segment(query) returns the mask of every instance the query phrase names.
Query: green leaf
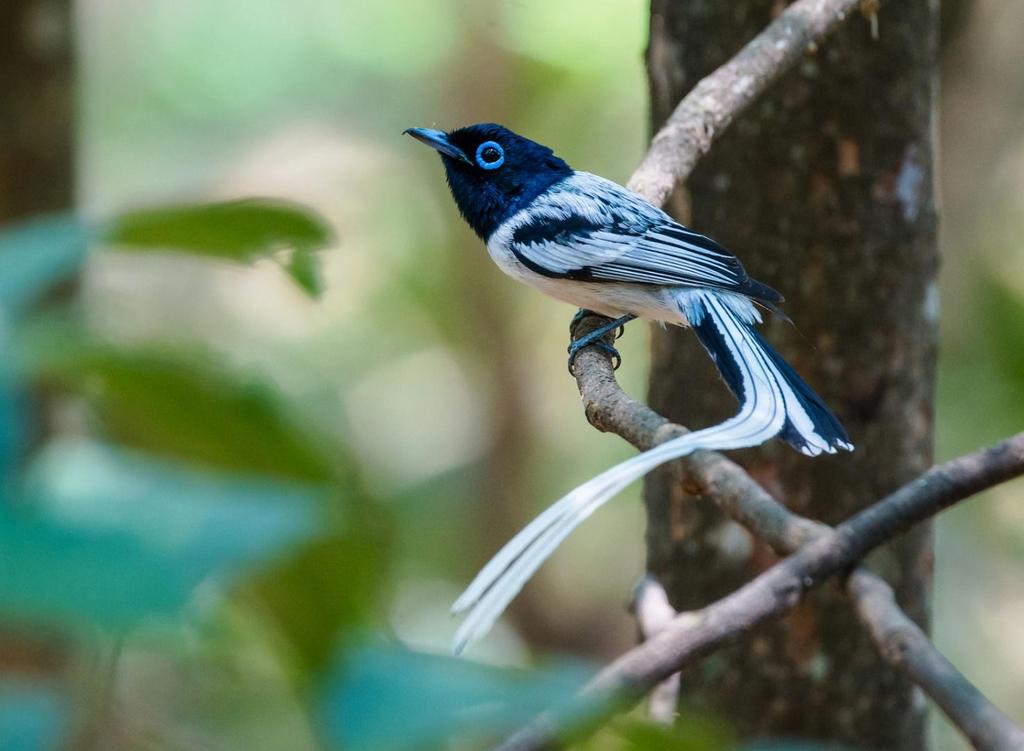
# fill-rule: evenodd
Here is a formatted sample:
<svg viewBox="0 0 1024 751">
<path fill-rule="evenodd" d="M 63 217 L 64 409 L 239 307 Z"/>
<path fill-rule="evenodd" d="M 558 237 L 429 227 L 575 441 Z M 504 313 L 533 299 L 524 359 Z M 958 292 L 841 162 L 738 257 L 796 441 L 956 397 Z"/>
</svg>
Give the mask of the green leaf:
<svg viewBox="0 0 1024 751">
<path fill-rule="evenodd" d="M 61 215 L 24 223 L 0 233 L 0 311 L 10 314 L 19 312 L 77 270 L 86 256 L 93 233 L 89 227 L 71 215 Z"/>
<path fill-rule="evenodd" d="M 37 456 L 27 472 L 24 490 L 17 503 L 4 502 L 0 515 L 0 610 L 14 617 L 63 622 L 90 622 L 114 628 L 124 628 L 151 614 L 173 612 L 187 601 L 198 584 L 214 574 L 226 577 L 274 556 L 320 531 L 320 491 L 299 485 L 195 471 L 88 441 L 63 441 L 50 444 Z"/>
<path fill-rule="evenodd" d="M 186 350 L 130 349 L 90 340 L 85 332 L 74 328 L 29 332 L 23 345 L 29 371 L 84 396 L 98 412 L 108 437 L 114 442 L 214 468 L 262 474 L 311 482 L 333 482 L 355 474 L 346 450 L 323 437 L 301 428 L 275 388 L 264 382 L 232 373 L 205 354 Z"/>
<path fill-rule="evenodd" d="M 395 646 L 376 646 L 353 651 L 339 664 L 337 671 L 326 685 L 321 706 L 321 718 L 327 735 L 348 751 L 392 751 L 449 748 L 454 738 L 478 741 L 465 747 L 482 747 L 481 739 L 494 740 L 545 709 L 557 709 L 573 698 L 590 671 L 575 663 L 532 671 L 523 671 L 493 667 L 456 658 L 411 651 Z"/>
<path fill-rule="evenodd" d="M 320 274 L 320 260 L 318 256 L 312 253 L 306 253 L 294 252 L 283 267 L 295 283 L 312 297 L 319 297 L 323 291 L 323 286 Z"/>
<path fill-rule="evenodd" d="M 284 264 L 286 271 L 304 291 L 315 296 L 322 289 L 314 252 L 330 245 L 334 240 L 333 232 L 324 220 L 309 209 L 295 204 L 265 199 L 248 199 L 218 203 L 153 209 L 126 214 L 114 222 L 105 234 L 105 239 L 120 249 L 130 251 L 175 250 L 244 262 L 277 254 L 282 251 L 291 251 Z"/>
</svg>

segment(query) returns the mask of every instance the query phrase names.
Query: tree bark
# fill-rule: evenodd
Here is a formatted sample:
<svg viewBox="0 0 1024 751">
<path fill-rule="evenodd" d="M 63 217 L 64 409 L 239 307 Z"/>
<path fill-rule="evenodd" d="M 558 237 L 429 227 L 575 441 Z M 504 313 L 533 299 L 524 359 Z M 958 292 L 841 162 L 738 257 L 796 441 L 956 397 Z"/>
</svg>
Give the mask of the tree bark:
<svg viewBox="0 0 1024 751">
<path fill-rule="evenodd" d="M 833 525 L 927 469 L 932 459 L 932 417 L 937 314 L 935 278 L 938 264 L 933 178 L 933 117 L 938 11 L 929 0 L 885 4 L 878 16 L 878 39 L 867 20 L 847 24 L 738 119 L 691 175 L 688 223 L 736 251 L 752 276 L 782 291 L 795 328 L 776 318 L 765 325 L 766 336 L 836 411 L 857 446 L 856 453 L 810 459 L 777 442 L 736 456 L 756 478 L 801 513 Z M 821 591 L 782 622 L 759 630 L 755 637 L 707 660 L 700 670 L 683 676 L 682 702 L 727 718 L 743 736 L 786 735 L 846 742 L 861 748 L 924 749 L 925 709 L 911 685 L 884 663 L 837 591 Z M 724 596 L 776 560 L 771 552 L 707 503 L 686 494 L 666 467 L 647 482 L 649 572 L 664 585 L 676 610 L 691 610 Z M 776 0 L 743 0 L 721 3 L 652 1 L 648 64 L 656 129 L 690 87 L 736 52 L 784 6 Z M 654 329 L 649 403 L 655 411 L 695 429 L 726 418 L 736 405 L 689 332 Z M 927 526 L 878 551 L 871 563 L 894 587 L 899 604 L 921 626 L 927 628 L 932 562 L 931 530 Z"/>
<path fill-rule="evenodd" d="M 70 0 L 5 0 L 0 5 L 0 163 L 0 223 L 40 213 L 66 210 L 71 206 L 74 188 L 73 171 L 73 131 L 72 25 Z"/>
</svg>

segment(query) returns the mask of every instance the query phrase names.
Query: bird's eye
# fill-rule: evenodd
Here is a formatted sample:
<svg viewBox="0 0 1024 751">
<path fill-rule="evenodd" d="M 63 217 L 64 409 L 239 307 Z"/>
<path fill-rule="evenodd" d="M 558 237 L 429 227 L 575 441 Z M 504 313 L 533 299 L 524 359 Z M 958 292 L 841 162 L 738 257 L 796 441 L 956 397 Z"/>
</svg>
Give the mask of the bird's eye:
<svg viewBox="0 0 1024 751">
<path fill-rule="evenodd" d="M 498 168 L 504 163 L 505 159 L 504 151 L 500 144 L 494 141 L 486 141 L 479 146 L 476 152 L 476 162 L 482 169 L 489 170 L 493 170 Z"/>
</svg>

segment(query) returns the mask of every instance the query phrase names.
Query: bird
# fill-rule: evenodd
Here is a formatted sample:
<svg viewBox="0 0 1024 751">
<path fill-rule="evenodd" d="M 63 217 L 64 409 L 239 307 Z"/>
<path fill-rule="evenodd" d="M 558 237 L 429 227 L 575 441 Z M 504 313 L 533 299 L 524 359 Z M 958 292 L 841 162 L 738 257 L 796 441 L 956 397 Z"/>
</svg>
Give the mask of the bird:
<svg viewBox="0 0 1024 751">
<path fill-rule="evenodd" d="M 634 318 L 691 328 L 741 405 L 736 415 L 717 425 L 672 439 L 614 466 L 574 489 L 535 518 L 487 563 L 452 607 L 453 614 L 465 616 L 453 639 L 456 654 L 487 633 L 518 592 L 561 543 L 583 521 L 625 487 L 659 465 L 701 449 L 726 450 L 757 446 L 777 436 L 808 457 L 854 448 L 843 426 L 821 399 L 754 327 L 762 321 L 761 309 L 780 313 L 781 293 L 749 277 L 739 259 L 712 238 L 689 229 L 640 196 L 605 178 L 573 169 L 551 149 L 495 123 L 480 123 L 446 131 L 415 127 L 403 131 L 440 154 L 450 192 L 464 220 L 483 241 L 491 258 L 504 273 L 578 309 L 574 323 L 590 313 L 613 319 L 569 344 L 569 368 L 583 346 L 600 346 L 617 359 L 618 352 L 605 340 Z"/>
</svg>

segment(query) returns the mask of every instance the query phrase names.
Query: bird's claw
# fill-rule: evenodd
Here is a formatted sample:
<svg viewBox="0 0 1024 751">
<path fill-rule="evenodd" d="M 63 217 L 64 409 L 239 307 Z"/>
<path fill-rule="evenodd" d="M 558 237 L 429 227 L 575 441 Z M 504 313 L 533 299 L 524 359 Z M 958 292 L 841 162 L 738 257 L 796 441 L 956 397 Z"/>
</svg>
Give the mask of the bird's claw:
<svg viewBox="0 0 1024 751">
<path fill-rule="evenodd" d="M 579 352 L 585 347 L 593 345 L 605 352 L 612 359 L 613 369 L 617 370 L 622 360 L 621 356 L 614 346 L 603 338 L 612 333 L 613 340 L 619 338 L 624 332 L 624 327 L 627 322 L 634 319 L 634 315 L 628 314 L 604 324 L 577 339 L 576 332 L 580 324 L 586 317 L 591 316 L 605 317 L 586 309 L 581 308 L 577 311 L 570 324 L 570 332 L 572 339 L 568 349 L 569 356 L 568 363 L 568 368 L 570 375 L 574 375 L 574 364 Z"/>
<path fill-rule="evenodd" d="M 602 339 L 590 340 L 581 339 L 573 341 L 568 348 L 569 357 L 567 365 L 569 374 L 575 377 L 574 367 L 576 359 L 581 351 L 587 347 L 595 347 L 606 353 L 612 361 L 613 370 L 617 370 L 621 365 L 622 359 L 620 354 L 614 346 Z"/>
</svg>

